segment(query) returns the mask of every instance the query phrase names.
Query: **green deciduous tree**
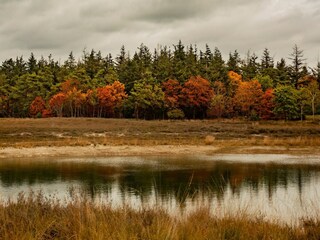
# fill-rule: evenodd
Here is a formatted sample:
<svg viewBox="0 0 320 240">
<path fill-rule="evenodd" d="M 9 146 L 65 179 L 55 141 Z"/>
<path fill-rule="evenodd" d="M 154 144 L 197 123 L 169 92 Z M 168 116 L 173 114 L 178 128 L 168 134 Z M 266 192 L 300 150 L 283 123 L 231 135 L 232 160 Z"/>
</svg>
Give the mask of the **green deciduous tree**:
<svg viewBox="0 0 320 240">
<path fill-rule="evenodd" d="M 131 91 L 127 102 L 132 109 L 134 109 L 134 116 L 137 118 L 141 118 L 141 117 L 145 119 L 150 117 L 155 118 L 158 111 L 163 111 L 165 95 L 161 88 L 160 84 L 154 83 L 152 78 L 150 79 L 143 79 L 135 83 Z"/>
<path fill-rule="evenodd" d="M 315 78 L 313 81 L 312 81 L 304 88 L 303 89 L 306 93 L 309 98 L 309 102 L 311 106 L 312 110 L 313 120 L 316 118 L 314 118 L 316 107 L 316 106 L 319 102 L 320 98 L 320 94 L 319 85 Z"/>
<path fill-rule="evenodd" d="M 264 92 L 268 89 L 273 88 L 273 81 L 269 75 L 258 75 L 254 78 L 261 84 L 262 89 Z"/>
<path fill-rule="evenodd" d="M 281 118 L 286 120 L 290 120 L 299 118 L 299 112 L 298 101 L 297 90 L 292 86 L 286 85 L 284 86 L 280 86 L 275 89 L 274 93 L 275 97 L 274 99 L 275 107 L 273 111 L 278 118 Z"/>
</svg>

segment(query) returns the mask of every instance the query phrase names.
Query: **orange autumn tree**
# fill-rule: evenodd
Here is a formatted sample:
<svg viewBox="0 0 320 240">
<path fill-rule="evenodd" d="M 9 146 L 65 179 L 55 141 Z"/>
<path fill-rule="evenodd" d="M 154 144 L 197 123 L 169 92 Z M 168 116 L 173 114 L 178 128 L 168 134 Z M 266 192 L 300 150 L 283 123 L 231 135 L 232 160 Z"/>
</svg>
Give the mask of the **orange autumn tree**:
<svg viewBox="0 0 320 240">
<path fill-rule="evenodd" d="M 46 105 L 44 100 L 41 96 L 37 96 L 32 102 L 29 108 L 29 113 L 31 117 L 35 117 L 42 116 L 42 112 L 46 109 Z"/>
<path fill-rule="evenodd" d="M 61 82 L 60 88 L 63 93 L 67 93 L 68 91 L 72 91 L 74 88 L 79 89 L 80 84 L 78 80 L 74 79 L 67 79 L 67 80 L 62 83 Z"/>
<path fill-rule="evenodd" d="M 186 110 L 186 112 L 189 112 L 189 118 L 191 113 L 193 118 L 195 118 L 197 112 L 201 114 L 203 118 L 206 113 L 206 111 L 210 105 L 211 100 L 214 94 L 213 90 L 210 85 L 210 82 L 206 79 L 203 78 L 199 76 L 195 76 L 197 77 L 192 77 L 184 84 L 182 89 L 181 92 L 181 104 Z"/>
<path fill-rule="evenodd" d="M 234 101 L 234 106 L 236 111 L 241 115 L 243 115 L 247 117 L 254 117 L 259 115 L 260 105 L 261 107 L 261 101 L 263 94 L 262 88 L 260 83 L 256 80 L 245 82 L 240 82 L 240 84 L 237 89 L 233 99 Z"/>
<path fill-rule="evenodd" d="M 64 115 L 69 117 L 73 117 L 74 109 L 74 104 L 73 106 L 74 98 L 75 96 L 77 91 L 78 91 L 76 87 L 74 87 L 65 92 L 65 96 L 64 109 Z"/>
<path fill-rule="evenodd" d="M 97 89 L 98 105 L 99 106 L 98 117 L 107 116 L 112 116 L 114 115 L 116 110 L 118 110 L 122 107 L 123 101 L 128 96 L 125 92 L 125 86 L 118 81 L 115 81 L 112 85 L 108 85 Z"/>
<path fill-rule="evenodd" d="M 108 85 L 104 87 L 102 87 L 97 89 L 98 103 L 99 101 L 98 107 L 99 105 L 98 117 L 104 117 L 112 112 L 113 102 L 114 101 L 113 97 L 111 93 L 111 87 L 112 86 Z"/>
<path fill-rule="evenodd" d="M 228 74 L 227 73 L 229 79 L 235 82 L 236 82 L 240 83 L 242 80 L 242 76 L 239 74 L 233 71 L 229 71 Z"/>
<path fill-rule="evenodd" d="M 239 112 L 235 111 L 234 100 L 234 95 L 236 94 L 237 90 L 242 82 L 242 76 L 239 74 L 233 71 L 229 71 L 227 75 L 228 76 L 227 81 L 225 85 L 226 90 L 226 94 L 224 98 L 224 113 L 223 115 L 227 117 L 233 117 L 237 115 L 238 113 Z"/>
<path fill-rule="evenodd" d="M 71 117 L 76 117 L 81 115 L 81 109 L 83 106 L 85 102 L 86 98 L 85 94 L 80 90 L 79 89 L 80 84 L 78 80 L 70 78 L 63 82 L 60 87 L 63 94 L 64 93 L 65 94 L 64 109 L 64 114 Z"/>
<path fill-rule="evenodd" d="M 114 110 L 118 110 L 122 107 L 123 103 L 123 102 L 128 96 L 125 91 L 125 85 L 119 82 L 120 81 L 115 81 L 111 86 L 112 96 L 113 94 L 114 100 Z"/>
<path fill-rule="evenodd" d="M 60 87 L 61 91 L 50 98 L 49 103 L 51 109 L 54 114 L 59 117 L 67 116 L 71 116 L 71 117 L 80 115 L 80 111 L 79 109 L 85 101 L 81 101 L 84 97 L 85 96 L 80 96 L 82 91 L 78 90 L 79 85 L 79 81 L 77 80 L 71 79 L 67 79 L 65 82 L 61 83 Z"/>
<path fill-rule="evenodd" d="M 229 71 L 227 75 L 228 75 L 228 83 L 226 87 L 227 89 L 228 95 L 232 97 L 232 96 L 236 93 L 237 89 L 242 82 L 242 76 L 237 73 L 233 71 Z"/>
<path fill-rule="evenodd" d="M 72 97 L 73 111 L 74 111 L 72 115 L 75 117 L 79 117 L 82 116 L 82 112 L 84 111 L 84 107 L 86 103 L 86 99 L 87 99 L 86 93 L 82 93 L 82 91 L 75 88 L 74 88 L 72 92 L 70 92 Z M 67 96 L 68 98 L 68 95 Z"/>
</svg>

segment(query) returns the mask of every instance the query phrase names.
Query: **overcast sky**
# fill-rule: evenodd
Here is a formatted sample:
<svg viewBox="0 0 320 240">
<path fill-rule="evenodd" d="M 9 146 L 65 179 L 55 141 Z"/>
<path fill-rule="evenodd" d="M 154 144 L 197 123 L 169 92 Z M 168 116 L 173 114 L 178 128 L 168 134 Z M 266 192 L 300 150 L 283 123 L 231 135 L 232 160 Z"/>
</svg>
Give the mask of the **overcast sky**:
<svg viewBox="0 0 320 240">
<path fill-rule="evenodd" d="M 318 61 L 320 50 L 320 0 L 315 0 L 0 0 L 0 61 L 22 55 L 27 59 L 32 51 L 38 59 L 41 55 L 48 56 L 51 52 L 56 60 L 65 60 L 71 50 L 79 58 L 84 48 L 100 50 L 104 56 L 110 52 L 115 58 L 122 44 L 132 54 L 142 42 L 152 50 L 159 45 L 173 46 L 181 39 L 184 44 L 197 44 L 199 49 L 204 49 L 207 42 L 211 49 L 218 47 L 226 59 L 229 52 L 237 49 L 243 57 L 249 49 L 260 57 L 261 53 L 266 46 L 277 61 L 281 57 L 288 57 L 292 50 L 292 45 L 297 44 L 303 50 L 309 64 L 313 66 Z"/>
</svg>

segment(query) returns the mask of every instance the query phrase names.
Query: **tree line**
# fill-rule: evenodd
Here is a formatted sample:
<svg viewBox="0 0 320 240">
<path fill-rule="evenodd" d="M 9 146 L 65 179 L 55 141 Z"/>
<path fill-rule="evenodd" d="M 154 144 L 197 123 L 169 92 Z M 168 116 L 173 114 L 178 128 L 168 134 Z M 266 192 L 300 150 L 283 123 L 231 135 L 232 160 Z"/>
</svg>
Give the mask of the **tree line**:
<svg viewBox="0 0 320 240">
<path fill-rule="evenodd" d="M 115 59 L 109 54 L 104 58 L 99 50 L 84 51 L 81 59 L 76 60 L 72 52 L 63 64 L 55 60 L 51 55 L 45 58 L 36 59 L 33 54 L 26 60 L 21 57 L 11 58 L 4 61 L 0 67 L 0 117 L 118 117 L 151 119 L 208 118 L 223 118 L 244 117 L 250 119 L 303 119 L 306 114 L 314 114 L 318 113 L 320 73 L 320 61 L 313 67 L 308 67 L 303 56 L 303 51 L 295 44 L 287 60 L 283 57 L 276 63 L 267 47 L 260 58 L 254 53 L 249 53 L 242 59 L 237 51 L 230 52 L 228 60 L 224 61 L 218 47 L 212 51 L 207 44 L 204 50 L 198 50 L 195 45 L 186 46 L 180 41 L 171 48 L 167 46 L 158 48 L 152 51 L 142 43 L 131 57 L 123 45 Z"/>
</svg>

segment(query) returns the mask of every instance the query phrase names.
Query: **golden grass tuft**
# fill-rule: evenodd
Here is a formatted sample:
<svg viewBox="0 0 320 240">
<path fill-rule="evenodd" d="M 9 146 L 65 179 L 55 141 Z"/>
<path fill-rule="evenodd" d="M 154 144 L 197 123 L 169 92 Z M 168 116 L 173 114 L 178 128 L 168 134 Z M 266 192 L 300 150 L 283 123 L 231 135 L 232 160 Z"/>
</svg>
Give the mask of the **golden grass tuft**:
<svg viewBox="0 0 320 240">
<path fill-rule="evenodd" d="M 212 145 L 215 141 L 215 137 L 211 135 L 208 135 L 206 136 L 204 141 L 206 145 Z"/>
</svg>

